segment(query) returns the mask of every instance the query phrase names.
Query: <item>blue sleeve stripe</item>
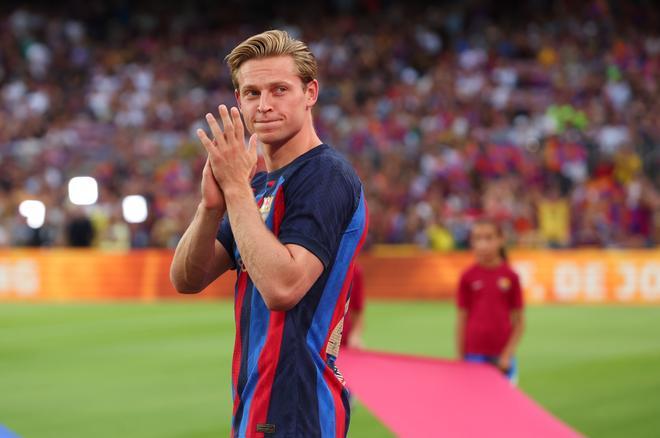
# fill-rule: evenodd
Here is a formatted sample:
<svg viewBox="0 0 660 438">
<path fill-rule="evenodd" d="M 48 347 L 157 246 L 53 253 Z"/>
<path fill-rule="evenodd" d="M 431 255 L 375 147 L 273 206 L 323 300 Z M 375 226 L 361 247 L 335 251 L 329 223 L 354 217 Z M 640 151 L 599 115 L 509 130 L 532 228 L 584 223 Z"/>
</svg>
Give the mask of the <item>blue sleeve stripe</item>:
<svg viewBox="0 0 660 438">
<path fill-rule="evenodd" d="M 335 437 L 336 431 L 335 426 L 336 409 L 331 391 L 324 377 L 324 369 L 329 365 L 322 360 L 322 350 L 331 329 L 330 324 L 336 306 L 345 306 L 345 303 L 338 302 L 344 282 L 354 256 L 359 249 L 359 245 L 366 227 L 366 204 L 362 192 L 360 202 L 341 240 L 333 266 L 314 316 L 307 338 L 308 347 L 312 351 L 316 367 L 317 383 L 317 392 L 319 416 L 322 437 Z"/>
</svg>

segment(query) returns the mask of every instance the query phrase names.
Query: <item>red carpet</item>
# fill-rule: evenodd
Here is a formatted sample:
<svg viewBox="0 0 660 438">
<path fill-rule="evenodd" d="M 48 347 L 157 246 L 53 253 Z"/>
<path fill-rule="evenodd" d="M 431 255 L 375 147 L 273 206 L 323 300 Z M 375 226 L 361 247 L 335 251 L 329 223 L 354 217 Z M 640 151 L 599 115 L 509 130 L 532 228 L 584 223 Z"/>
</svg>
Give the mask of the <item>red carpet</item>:
<svg viewBox="0 0 660 438">
<path fill-rule="evenodd" d="M 455 361 L 352 350 L 343 350 L 340 355 L 339 366 L 353 394 L 396 435 L 403 438 L 434 437 L 481 437 L 534 438 L 549 437 L 558 438 L 581 436 L 558 420 L 513 386 L 492 367 L 487 365 L 462 363 Z"/>
</svg>

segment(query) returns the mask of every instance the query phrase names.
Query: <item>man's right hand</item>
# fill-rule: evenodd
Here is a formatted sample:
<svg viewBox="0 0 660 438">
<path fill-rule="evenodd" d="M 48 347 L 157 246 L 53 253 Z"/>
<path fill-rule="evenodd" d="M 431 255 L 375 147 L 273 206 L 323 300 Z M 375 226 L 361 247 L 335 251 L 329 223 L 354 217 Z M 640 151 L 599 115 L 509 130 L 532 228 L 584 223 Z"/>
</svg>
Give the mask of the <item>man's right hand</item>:
<svg viewBox="0 0 660 438">
<path fill-rule="evenodd" d="M 170 270 L 170 279 L 175 288 L 181 293 L 196 293 L 201 291 L 219 276 L 233 266 L 233 262 L 223 245 L 216 239 L 221 220 L 226 211 L 226 205 L 223 193 L 217 184 L 209 163 L 208 158 L 203 169 L 201 187 L 202 199 L 198 207 L 194 218 L 177 245 Z"/>
<path fill-rule="evenodd" d="M 201 185 L 202 199 L 202 205 L 208 212 L 216 212 L 220 218 L 223 216 L 226 210 L 226 205 L 223 193 L 216 181 L 211 168 L 208 156 L 204 166 Z"/>
</svg>

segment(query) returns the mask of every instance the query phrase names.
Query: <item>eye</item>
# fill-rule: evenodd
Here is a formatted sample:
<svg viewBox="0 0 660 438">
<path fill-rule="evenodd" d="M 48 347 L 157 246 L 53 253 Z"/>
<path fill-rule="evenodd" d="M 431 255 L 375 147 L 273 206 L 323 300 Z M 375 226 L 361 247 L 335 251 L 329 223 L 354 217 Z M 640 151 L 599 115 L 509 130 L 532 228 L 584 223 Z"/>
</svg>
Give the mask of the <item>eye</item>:
<svg viewBox="0 0 660 438">
<path fill-rule="evenodd" d="M 287 88 L 283 86 L 278 86 L 276 89 L 276 93 L 279 94 L 281 94 L 287 91 Z"/>
<path fill-rule="evenodd" d="M 248 97 L 256 97 L 260 95 L 259 91 L 252 89 L 247 89 L 249 90 L 245 90 L 243 94 Z"/>
</svg>

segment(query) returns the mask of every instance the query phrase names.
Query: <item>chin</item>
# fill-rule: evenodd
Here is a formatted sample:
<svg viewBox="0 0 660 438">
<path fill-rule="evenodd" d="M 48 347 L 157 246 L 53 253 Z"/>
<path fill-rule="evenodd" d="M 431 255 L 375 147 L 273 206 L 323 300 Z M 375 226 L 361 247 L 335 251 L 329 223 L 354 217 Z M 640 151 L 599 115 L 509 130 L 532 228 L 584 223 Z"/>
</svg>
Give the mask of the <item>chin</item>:
<svg viewBox="0 0 660 438">
<path fill-rule="evenodd" d="M 281 144 L 286 142 L 290 137 L 282 134 L 284 133 L 271 131 L 269 132 L 257 132 L 257 136 L 259 141 L 266 144 L 273 145 Z"/>
</svg>

